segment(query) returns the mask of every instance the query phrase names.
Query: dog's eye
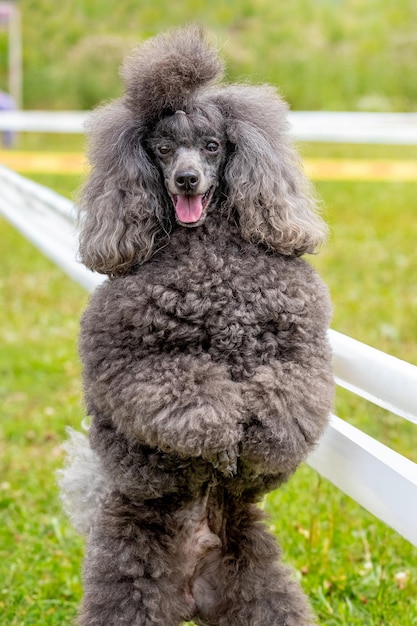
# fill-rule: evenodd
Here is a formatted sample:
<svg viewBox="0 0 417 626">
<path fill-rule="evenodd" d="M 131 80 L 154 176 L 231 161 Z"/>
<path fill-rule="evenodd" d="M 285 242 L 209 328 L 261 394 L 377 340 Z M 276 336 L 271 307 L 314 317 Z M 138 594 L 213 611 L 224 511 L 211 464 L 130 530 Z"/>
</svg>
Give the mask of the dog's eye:
<svg viewBox="0 0 417 626">
<path fill-rule="evenodd" d="M 162 145 L 157 147 L 157 150 L 160 155 L 167 155 L 171 151 L 171 147 L 168 145 L 164 144 Z"/>
<path fill-rule="evenodd" d="M 206 150 L 209 152 L 214 153 L 218 151 L 219 149 L 219 143 L 215 141 L 211 141 L 206 144 Z"/>
</svg>

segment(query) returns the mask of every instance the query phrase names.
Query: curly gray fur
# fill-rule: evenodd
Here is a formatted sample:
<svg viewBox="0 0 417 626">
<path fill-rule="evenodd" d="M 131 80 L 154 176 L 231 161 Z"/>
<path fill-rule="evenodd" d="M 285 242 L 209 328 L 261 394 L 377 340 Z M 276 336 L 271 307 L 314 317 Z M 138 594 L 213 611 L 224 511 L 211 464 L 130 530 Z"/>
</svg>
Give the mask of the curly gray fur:
<svg viewBox="0 0 417 626">
<path fill-rule="evenodd" d="M 255 503 L 289 477 L 314 447 L 327 423 L 333 396 L 333 381 L 327 333 L 331 311 L 327 290 L 311 266 L 298 256 L 316 250 L 327 233 L 287 135 L 286 106 L 273 88 L 214 84 L 222 66 L 198 29 L 191 27 L 150 40 L 130 57 L 122 70 L 127 93 L 119 100 L 98 110 L 89 126 L 91 173 L 82 195 L 80 254 L 85 265 L 111 278 L 96 290 L 82 319 L 80 343 L 87 410 L 92 419 L 89 437 L 92 454 L 79 464 L 76 457 L 64 472 L 63 484 L 75 495 L 86 482 L 90 488 L 81 491 L 81 510 L 90 499 L 92 515 L 82 511 L 81 530 L 89 529 L 84 572 L 85 591 L 79 622 L 81 626 L 121 624 L 148 626 L 176 626 L 188 618 L 203 626 L 306 626 L 314 622 L 307 600 L 280 560 L 275 541 L 266 531 Z M 177 197 L 185 183 L 189 186 L 185 196 Z"/>
</svg>

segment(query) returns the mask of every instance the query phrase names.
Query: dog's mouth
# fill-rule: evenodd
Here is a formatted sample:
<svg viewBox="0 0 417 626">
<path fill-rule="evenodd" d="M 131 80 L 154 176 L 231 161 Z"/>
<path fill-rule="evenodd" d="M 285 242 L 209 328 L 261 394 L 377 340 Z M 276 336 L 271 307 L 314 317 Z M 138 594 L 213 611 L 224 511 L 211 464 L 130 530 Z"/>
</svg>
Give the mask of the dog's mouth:
<svg viewBox="0 0 417 626">
<path fill-rule="evenodd" d="M 205 194 L 187 195 L 180 195 L 170 194 L 174 205 L 177 222 L 182 225 L 190 227 L 196 226 L 200 224 L 204 221 L 209 203 L 210 203 L 213 193 L 214 187 L 210 187 Z"/>
</svg>

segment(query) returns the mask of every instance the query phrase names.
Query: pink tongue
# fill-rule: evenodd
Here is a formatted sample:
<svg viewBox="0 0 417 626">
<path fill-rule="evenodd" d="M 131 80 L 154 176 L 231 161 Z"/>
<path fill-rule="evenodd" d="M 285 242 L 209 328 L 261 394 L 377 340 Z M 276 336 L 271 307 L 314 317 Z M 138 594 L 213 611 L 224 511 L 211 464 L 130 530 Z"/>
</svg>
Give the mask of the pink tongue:
<svg viewBox="0 0 417 626">
<path fill-rule="evenodd" d="M 203 209 L 202 200 L 202 195 L 192 196 L 188 196 L 178 195 L 176 198 L 175 208 L 177 217 L 181 222 L 186 223 L 192 223 L 197 222 L 201 218 Z"/>
</svg>

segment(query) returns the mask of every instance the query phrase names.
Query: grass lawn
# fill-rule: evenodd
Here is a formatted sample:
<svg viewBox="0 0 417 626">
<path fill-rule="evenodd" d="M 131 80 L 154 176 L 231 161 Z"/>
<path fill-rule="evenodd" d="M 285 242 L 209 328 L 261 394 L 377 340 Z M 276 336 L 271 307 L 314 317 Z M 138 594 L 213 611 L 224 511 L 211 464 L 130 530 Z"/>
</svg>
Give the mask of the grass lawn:
<svg viewBox="0 0 417 626">
<path fill-rule="evenodd" d="M 0 399 L 2 410 L 0 429 L 0 622 L 11 626 L 72 624 L 81 593 L 80 570 L 84 542 L 74 533 L 60 509 L 53 471 L 63 463 L 59 445 L 65 436 L 66 424 L 78 427 L 83 416 L 79 364 L 76 347 L 79 318 L 88 296 L 4 221 L 0 220 L 3 255 L 0 285 Z M 322 623 L 326 626 L 346 625 L 417 626 L 417 550 L 304 465 L 285 487 L 269 495 L 265 503 L 272 526 L 284 550 L 284 559 L 295 567 Z M 329 284 L 334 304 L 333 328 L 417 364 L 417 272 L 415 260 L 417 183 L 322 182 L 317 185 L 325 206 L 325 216 L 331 227 L 331 237 L 325 249 L 311 260 Z M 415 430 L 408 423 L 343 393 L 339 393 L 335 412 L 416 461 Z M 78 177 L 60 176 L 35 178 L 71 198 L 79 181 Z M 321 146 L 303 146 L 304 156 L 327 156 Z M 345 156 L 363 156 L 366 148 L 350 148 L 350 153 Z M 379 149 L 377 156 L 389 156 L 394 148 Z"/>
</svg>

